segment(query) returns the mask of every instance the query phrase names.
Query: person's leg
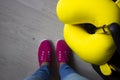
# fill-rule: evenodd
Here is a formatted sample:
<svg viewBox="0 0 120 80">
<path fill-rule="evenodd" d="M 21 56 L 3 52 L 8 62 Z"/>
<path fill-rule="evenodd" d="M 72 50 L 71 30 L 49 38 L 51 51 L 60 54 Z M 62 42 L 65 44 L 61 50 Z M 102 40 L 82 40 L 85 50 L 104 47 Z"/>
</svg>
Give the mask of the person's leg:
<svg viewBox="0 0 120 80">
<path fill-rule="evenodd" d="M 66 64 L 62 64 L 59 69 L 60 77 L 61 75 L 61 80 L 88 80 L 88 79 L 82 76 L 75 71 L 68 65 L 65 63 Z"/>
<path fill-rule="evenodd" d="M 67 64 L 69 61 L 71 56 L 70 55 L 70 49 L 67 44 L 66 44 L 64 40 L 60 40 L 57 42 L 56 51 L 56 55 L 59 67 L 59 71 L 61 79 L 62 80 L 89 80 L 85 78 L 86 77 L 81 76 L 77 73 L 69 66 Z"/>
<path fill-rule="evenodd" d="M 48 65 L 44 65 L 42 66 L 32 75 L 24 79 L 25 80 L 49 80 L 50 75 L 49 66 Z"/>
<path fill-rule="evenodd" d="M 51 60 L 52 56 L 52 48 L 51 44 L 48 40 L 44 40 L 40 45 L 40 46 L 38 50 L 38 59 L 40 67 L 32 76 L 28 77 L 25 79 L 23 80 L 49 80 L 50 76 L 50 71 L 49 66 L 52 59 Z"/>
</svg>

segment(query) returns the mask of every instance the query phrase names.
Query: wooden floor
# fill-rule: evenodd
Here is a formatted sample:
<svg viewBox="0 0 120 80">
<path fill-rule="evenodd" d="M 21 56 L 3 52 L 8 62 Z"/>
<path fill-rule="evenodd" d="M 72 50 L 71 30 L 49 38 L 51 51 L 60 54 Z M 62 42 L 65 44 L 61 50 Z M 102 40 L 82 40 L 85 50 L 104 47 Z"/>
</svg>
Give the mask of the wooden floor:
<svg viewBox="0 0 120 80">
<path fill-rule="evenodd" d="M 0 80 L 22 80 L 27 76 L 31 75 L 33 73 L 39 68 L 37 60 L 37 49 L 40 43 L 43 39 L 48 39 L 52 41 L 53 42 L 53 46 L 55 46 L 58 39 L 63 39 L 63 25 L 57 18 L 55 10 L 56 6 L 56 4 L 58 0 L 0 0 Z M 91 65 L 86 63 L 81 60 L 73 53 L 74 55 L 74 65 L 77 71 L 78 72 L 82 75 L 85 76 L 91 80 L 102 80 L 96 72 L 92 69 Z M 55 75 L 52 80 L 58 80 L 58 76 L 56 75 Z M 53 67 L 56 71 L 54 71 L 54 75 L 57 70 L 57 69 Z"/>
</svg>

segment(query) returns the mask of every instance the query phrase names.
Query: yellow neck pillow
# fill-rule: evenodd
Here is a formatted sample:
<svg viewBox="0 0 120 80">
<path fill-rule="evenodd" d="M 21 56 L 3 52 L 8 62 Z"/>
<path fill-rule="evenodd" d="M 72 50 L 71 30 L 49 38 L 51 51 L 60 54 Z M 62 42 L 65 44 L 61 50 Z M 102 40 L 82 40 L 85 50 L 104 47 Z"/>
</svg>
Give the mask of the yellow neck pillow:
<svg viewBox="0 0 120 80">
<path fill-rule="evenodd" d="M 88 62 L 93 64 L 100 65 L 104 64 L 110 60 L 114 53 L 116 49 L 115 45 L 110 32 L 108 28 L 110 24 L 115 23 L 116 23 L 120 24 L 120 0 L 112 1 L 114 0 L 59 0 L 56 9 L 58 18 L 65 24 L 64 31 L 64 38 L 66 42 L 75 53 L 82 59 Z"/>
</svg>

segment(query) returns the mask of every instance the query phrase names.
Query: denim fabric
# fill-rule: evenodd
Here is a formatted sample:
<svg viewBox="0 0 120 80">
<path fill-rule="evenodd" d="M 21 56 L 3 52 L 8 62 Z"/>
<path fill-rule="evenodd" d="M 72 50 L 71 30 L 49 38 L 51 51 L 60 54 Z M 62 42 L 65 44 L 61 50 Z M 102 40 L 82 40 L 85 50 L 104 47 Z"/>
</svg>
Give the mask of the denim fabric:
<svg viewBox="0 0 120 80">
<path fill-rule="evenodd" d="M 32 76 L 28 77 L 25 79 L 23 80 L 49 80 L 50 76 L 50 74 L 49 67 L 47 65 L 43 65 L 45 66 L 40 67 Z"/>
<path fill-rule="evenodd" d="M 30 76 L 24 79 L 25 80 L 44 80 L 42 78 L 34 76 Z"/>
<path fill-rule="evenodd" d="M 81 76 L 74 71 L 71 67 L 66 64 L 65 64 L 61 65 L 61 66 L 59 70 L 60 75 L 61 79 L 62 80 L 89 80 L 85 78 L 86 77 Z M 46 64 L 45 66 L 43 66 L 36 71 L 33 75 L 24 79 L 25 80 L 49 80 L 50 76 L 50 73 L 49 68 Z"/>
<path fill-rule="evenodd" d="M 60 75 L 61 79 L 62 80 L 89 80 L 85 78 L 86 77 L 81 76 L 74 71 L 71 67 L 66 64 L 65 64 L 61 65 L 61 66 L 59 70 Z"/>
<path fill-rule="evenodd" d="M 62 79 L 63 80 L 88 80 L 88 79 L 84 77 L 79 75 L 80 74 L 74 73 L 72 73 Z"/>
</svg>

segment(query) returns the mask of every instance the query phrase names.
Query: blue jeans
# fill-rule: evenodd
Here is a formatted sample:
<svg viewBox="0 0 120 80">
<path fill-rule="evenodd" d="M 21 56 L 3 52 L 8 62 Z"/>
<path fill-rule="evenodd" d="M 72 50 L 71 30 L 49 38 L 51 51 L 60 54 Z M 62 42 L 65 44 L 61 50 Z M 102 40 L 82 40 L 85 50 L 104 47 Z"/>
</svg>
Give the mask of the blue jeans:
<svg viewBox="0 0 120 80">
<path fill-rule="evenodd" d="M 60 74 L 61 80 L 88 80 L 88 79 L 76 73 L 71 67 L 66 64 L 65 64 L 61 65 L 61 67 L 59 68 L 59 72 Z M 49 68 L 46 64 L 45 66 L 43 66 L 39 69 L 31 76 L 23 80 L 49 80 L 50 76 L 50 73 Z"/>
</svg>

